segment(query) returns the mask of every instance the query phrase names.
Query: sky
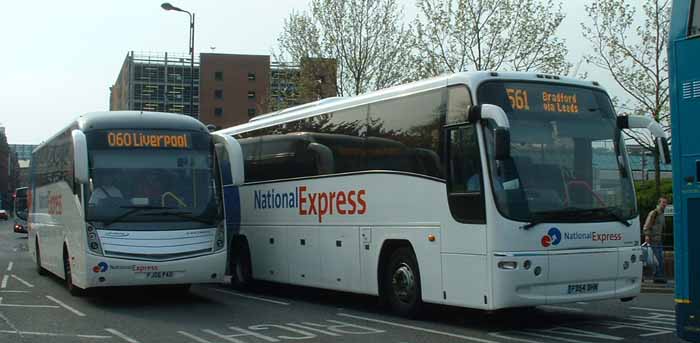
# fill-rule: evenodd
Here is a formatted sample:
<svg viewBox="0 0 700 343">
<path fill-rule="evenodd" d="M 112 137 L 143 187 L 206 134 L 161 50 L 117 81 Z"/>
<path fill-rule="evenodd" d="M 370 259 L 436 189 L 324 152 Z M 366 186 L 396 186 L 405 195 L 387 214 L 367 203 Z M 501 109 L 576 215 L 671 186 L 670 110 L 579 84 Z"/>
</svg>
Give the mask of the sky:
<svg viewBox="0 0 700 343">
<path fill-rule="evenodd" d="M 0 77 L 0 126 L 5 126 L 9 144 L 38 144 L 63 128 L 74 118 L 86 112 L 109 110 L 109 87 L 114 83 L 128 51 L 188 53 L 188 16 L 184 13 L 165 11 L 160 8 L 161 0 L 82 0 L 60 1 L 37 0 L 33 1 L 2 1 L 3 18 L 0 22 L 0 30 L 3 34 L 0 63 L 3 67 Z M 204 52 L 249 54 L 269 54 L 276 45 L 276 40 L 289 13 L 307 9 L 309 0 L 171 0 L 171 4 L 196 13 L 195 53 Z M 586 20 L 584 6 L 591 0 L 565 0 L 562 6 L 567 15 L 557 34 L 567 41 L 570 61 L 575 65 L 590 48 L 581 35 L 580 22 Z M 583 64 L 579 72 L 589 72 L 589 79 L 598 80 L 615 96 L 619 92 L 604 71 Z M 404 7 L 404 18 L 411 21 L 416 15 L 415 0 L 398 0 Z"/>
</svg>

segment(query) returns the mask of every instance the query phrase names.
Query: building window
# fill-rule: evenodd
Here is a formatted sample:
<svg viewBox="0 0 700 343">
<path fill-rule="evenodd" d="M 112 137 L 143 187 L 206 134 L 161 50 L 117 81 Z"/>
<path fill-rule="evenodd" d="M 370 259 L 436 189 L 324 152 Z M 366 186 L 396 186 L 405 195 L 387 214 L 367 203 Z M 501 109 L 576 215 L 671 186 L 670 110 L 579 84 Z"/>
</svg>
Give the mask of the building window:
<svg viewBox="0 0 700 343">
<path fill-rule="evenodd" d="M 254 108 L 248 108 L 248 116 L 252 118 L 253 117 L 256 115 L 256 109 Z"/>
<path fill-rule="evenodd" d="M 218 117 L 221 117 L 223 114 L 223 108 L 219 107 L 216 107 L 214 110 L 214 115 Z"/>
<path fill-rule="evenodd" d="M 255 91 L 248 91 L 248 94 L 247 95 L 249 99 L 254 99 L 256 95 Z"/>
<path fill-rule="evenodd" d="M 222 99 L 223 97 L 223 90 L 219 89 L 218 89 L 214 91 L 214 95 L 215 99 Z"/>
<path fill-rule="evenodd" d="M 251 72 L 249 72 L 248 75 L 248 80 L 256 80 L 256 74 Z"/>
<path fill-rule="evenodd" d="M 223 81 L 223 72 L 221 71 L 216 71 L 215 74 L 215 80 L 218 81 Z"/>
</svg>

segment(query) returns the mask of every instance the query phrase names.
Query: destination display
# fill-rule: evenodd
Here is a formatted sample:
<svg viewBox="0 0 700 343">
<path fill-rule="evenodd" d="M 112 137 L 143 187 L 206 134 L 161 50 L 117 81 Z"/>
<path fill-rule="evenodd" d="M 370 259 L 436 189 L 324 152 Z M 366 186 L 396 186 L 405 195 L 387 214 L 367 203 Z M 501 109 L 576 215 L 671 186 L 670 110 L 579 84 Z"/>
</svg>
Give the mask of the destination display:
<svg viewBox="0 0 700 343">
<path fill-rule="evenodd" d="M 108 131 L 105 136 L 107 146 L 113 148 L 166 148 L 187 149 L 191 148 L 191 141 L 189 133 L 157 133 L 147 132 L 125 131 Z"/>
<path fill-rule="evenodd" d="M 481 103 L 489 103 L 499 105 L 507 112 L 516 114 L 539 113 L 581 115 L 589 114 L 590 109 L 600 109 L 599 98 L 595 95 L 599 92 L 589 88 L 566 86 L 562 86 L 555 84 L 528 82 L 490 82 L 481 86 L 479 90 L 479 98 Z"/>
<path fill-rule="evenodd" d="M 526 84 L 521 87 L 507 87 L 505 88 L 508 99 L 512 108 L 519 111 L 531 111 L 530 103 L 535 104 L 535 110 L 540 110 L 545 112 L 560 113 L 579 113 L 579 100 L 576 91 L 574 90 L 568 92 L 554 89 L 552 90 L 545 90 L 537 89 L 528 91 Z"/>
</svg>

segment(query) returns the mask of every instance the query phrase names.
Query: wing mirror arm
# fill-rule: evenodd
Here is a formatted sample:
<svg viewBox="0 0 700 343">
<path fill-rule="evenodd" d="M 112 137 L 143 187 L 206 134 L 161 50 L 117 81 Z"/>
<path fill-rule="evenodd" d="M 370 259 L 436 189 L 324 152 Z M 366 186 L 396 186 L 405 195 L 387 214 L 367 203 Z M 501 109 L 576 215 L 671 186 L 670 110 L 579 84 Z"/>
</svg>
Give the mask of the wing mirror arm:
<svg viewBox="0 0 700 343">
<path fill-rule="evenodd" d="M 490 104 L 484 104 L 482 105 L 476 105 L 471 107 L 468 114 L 468 121 L 471 123 L 475 123 L 482 120 L 493 120 L 497 126 L 494 131 L 494 158 L 497 160 L 507 160 L 510 156 L 510 127 L 508 117 L 501 107 Z"/>
<path fill-rule="evenodd" d="M 667 135 L 659 123 L 652 119 L 651 117 L 634 115 L 635 116 L 621 116 L 617 117 L 617 125 L 619 130 L 630 129 L 647 129 L 653 136 L 659 151 L 660 160 L 667 164 L 671 163 L 671 158 Z"/>
<path fill-rule="evenodd" d="M 242 148 L 239 142 L 231 136 L 223 134 L 213 133 L 212 135 L 215 143 L 219 143 L 223 145 L 227 154 L 230 165 L 233 185 L 238 186 L 242 185 L 244 182 L 244 169 Z"/>
</svg>

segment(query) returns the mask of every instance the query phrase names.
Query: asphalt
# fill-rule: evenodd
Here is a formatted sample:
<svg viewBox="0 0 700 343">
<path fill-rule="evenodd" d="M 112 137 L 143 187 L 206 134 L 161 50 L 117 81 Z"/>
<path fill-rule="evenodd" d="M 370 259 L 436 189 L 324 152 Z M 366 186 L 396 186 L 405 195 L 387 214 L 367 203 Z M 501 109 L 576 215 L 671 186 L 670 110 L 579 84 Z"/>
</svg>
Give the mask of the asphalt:
<svg viewBox="0 0 700 343">
<path fill-rule="evenodd" d="M 442 306 L 427 306 L 419 320 L 409 320 L 392 315 L 377 304 L 376 298 L 309 288 L 260 283 L 253 292 L 242 293 L 233 291 L 224 285 L 197 285 L 187 295 L 156 288 L 115 288 L 98 291 L 84 297 L 71 297 L 63 287 L 62 281 L 55 277 L 38 275 L 27 249 L 26 235 L 11 233 L 10 222 L 0 222 L 0 342 L 119 342 L 254 343 L 295 341 L 314 342 L 447 342 L 511 343 L 563 342 L 567 343 L 630 342 L 680 342 L 675 336 L 673 295 L 644 293 L 634 300 L 624 303 L 617 301 L 585 302 L 556 306 L 542 306 L 532 309 L 489 312 Z"/>
</svg>

